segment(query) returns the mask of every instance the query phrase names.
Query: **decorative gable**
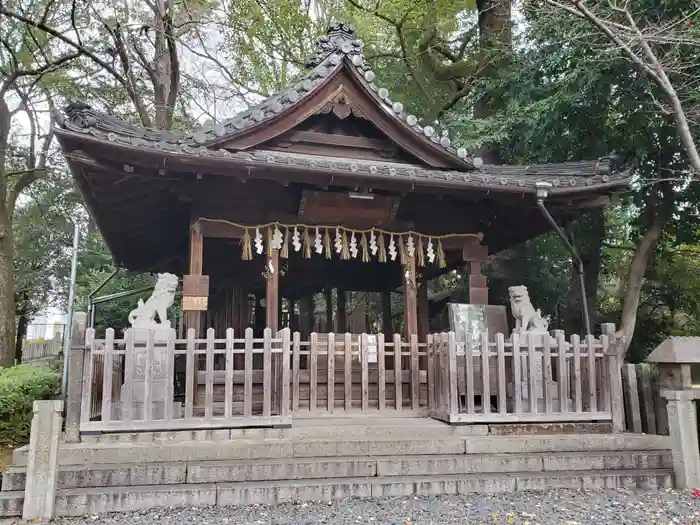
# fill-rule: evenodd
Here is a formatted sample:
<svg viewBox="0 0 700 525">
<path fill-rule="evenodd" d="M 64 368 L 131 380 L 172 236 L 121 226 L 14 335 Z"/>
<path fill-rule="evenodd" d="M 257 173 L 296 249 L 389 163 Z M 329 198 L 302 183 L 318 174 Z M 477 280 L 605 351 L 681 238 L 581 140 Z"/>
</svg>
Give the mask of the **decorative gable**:
<svg viewBox="0 0 700 525">
<path fill-rule="evenodd" d="M 364 152 L 360 158 L 381 158 L 414 162 L 435 168 L 446 168 L 470 171 L 475 169 L 464 148 L 453 148 L 447 132 L 430 125 L 422 126 L 415 115 L 407 114 L 402 103 L 391 101 L 388 90 L 375 85 L 375 74 L 365 61 L 362 41 L 355 38 L 353 27 L 343 24 L 335 24 L 317 41 L 316 56 L 307 63 L 312 69 L 290 86 L 255 106 L 221 123 L 195 132 L 189 138 L 198 145 L 213 149 L 225 149 L 231 151 L 272 148 L 290 148 L 293 143 L 300 144 L 291 151 L 311 153 L 318 152 L 332 156 L 343 155 L 342 151 Z M 319 125 L 319 115 L 329 122 L 346 120 L 353 123 L 339 126 L 326 125 L 333 130 L 321 132 L 310 128 Z M 318 150 L 313 151 L 313 143 L 318 143 Z M 354 137 L 343 142 L 344 137 Z M 363 128 L 359 120 L 366 122 Z"/>
</svg>

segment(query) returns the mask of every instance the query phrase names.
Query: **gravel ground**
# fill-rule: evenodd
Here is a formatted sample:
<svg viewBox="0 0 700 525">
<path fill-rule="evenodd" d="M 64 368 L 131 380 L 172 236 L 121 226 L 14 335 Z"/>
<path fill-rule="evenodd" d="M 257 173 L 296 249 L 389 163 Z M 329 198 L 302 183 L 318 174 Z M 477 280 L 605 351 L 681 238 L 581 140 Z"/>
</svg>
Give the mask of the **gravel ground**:
<svg viewBox="0 0 700 525">
<path fill-rule="evenodd" d="M 544 493 L 526 492 L 492 495 L 475 495 L 375 500 L 355 500 L 324 504 L 286 504 L 272 507 L 260 506 L 169 509 L 55 520 L 56 525 L 232 525 L 255 524 L 302 525 L 320 524 L 337 525 L 363 524 L 400 525 L 454 525 L 501 524 L 524 525 L 644 525 L 648 524 L 671 525 L 700 525 L 700 499 L 689 492 L 668 491 L 650 492 L 613 490 L 597 492 L 556 491 Z"/>
</svg>

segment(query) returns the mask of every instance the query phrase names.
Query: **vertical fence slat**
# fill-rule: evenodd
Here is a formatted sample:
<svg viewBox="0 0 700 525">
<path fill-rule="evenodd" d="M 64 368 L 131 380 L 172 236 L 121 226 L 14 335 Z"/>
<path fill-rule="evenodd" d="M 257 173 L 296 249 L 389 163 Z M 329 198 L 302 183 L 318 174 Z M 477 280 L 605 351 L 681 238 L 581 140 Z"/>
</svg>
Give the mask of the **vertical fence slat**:
<svg viewBox="0 0 700 525">
<path fill-rule="evenodd" d="M 292 360 L 292 411 L 295 412 L 299 411 L 300 393 L 300 332 L 294 332 L 293 337 Z"/>
<path fill-rule="evenodd" d="M 384 410 L 386 406 L 386 373 L 385 366 L 386 368 L 385 357 L 385 338 L 383 333 L 378 333 L 377 338 L 378 372 L 378 410 Z"/>
<path fill-rule="evenodd" d="M 560 405 L 559 410 L 563 413 L 567 413 L 569 410 L 568 400 L 569 396 L 568 381 L 568 369 L 566 357 L 567 347 L 565 337 L 563 332 L 557 332 L 556 337 L 556 341 L 558 353 L 558 365 L 557 369 L 558 395 Z"/>
<path fill-rule="evenodd" d="M 95 338 L 94 329 L 90 328 L 86 332 L 86 350 L 84 356 L 84 373 L 82 383 L 82 395 L 81 418 L 81 422 L 86 422 L 90 421 L 91 412 L 92 396 L 93 362 L 94 364 L 94 342 Z"/>
<path fill-rule="evenodd" d="M 601 341 L 606 349 L 606 354 L 609 386 L 610 392 L 610 408 L 614 432 L 621 432 L 625 430 L 625 419 L 624 398 L 622 381 L 619 357 L 616 351 L 616 345 L 612 342 L 607 334 L 614 334 L 614 327 L 610 327 L 601 337 Z"/>
<path fill-rule="evenodd" d="M 105 344 L 103 364 L 103 395 L 101 411 L 101 420 L 104 424 L 110 422 L 112 418 L 112 384 L 114 365 L 113 367 L 114 349 L 114 329 L 108 328 L 105 333 Z"/>
<path fill-rule="evenodd" d="M 589 400 L 589 407 L 591 412 L 597 412 L 598 408 L 597 393 L 596 361 L 595 338 L 593 335 L 587 335 L 585 340 L 588 354 L 588 386 L 589 390 L 588 394 Z"/>
<path fill-rule="evenodd" d="M 335 333 L 328 333 L 327 368 L 327 410 L 332 413 L 335 409 L 335 401 L 334 397 L 335 393 L 335 352 L 336 348 L 335 341 Z"/>
<path fill-rule="evenodd" d="M 395 410 L 402 410 L 402 392 L 403 386 L 402 379 L 401 334 L 394 334 L 393 340 L 394 352 L 394 375 L 395 397 Z"/>
<path fill-rule="evenodd" d="M 498 412 L 501 414 L 507 414 L 507 400 L 506 387 L 507 380 L 506 375 L 505 352 L 505 341 L 504 334 L 500 333 L 496 333 L 495 338 L 496 342 L 497 356 L 498 389 Z"/>
<path fill-rule="evenodd" d="M 367 350 L 368 342 L 368 337 L 366 333 L 360 335 L 360 349 L 361 371 L 361 408 L 364 412 L 368 409 L 369 389 L 368 362 L 368 354 Z"/>
<path fill-rule="evenodd" d="M 549 414 L 553 412 L 552 400 L 554 396 L 552 391 L 553 383 L 552 358 L 551 353 L 551 344 L 550 335 L 547 333 L 543 335 L 543 372 L 544 388 L 543 388 L 545 399 L 545 413 Z"/>
<path fill-rule="evenodd" d="M 196 395 L 196 386 L 195 382 L 196 366 L 197 366 L 195 356 L 195 328 L 188 328 L 187 333 L 186 352 L 186 384 L 185 407 L 185 418 L 190 419 L 193 417 L 194 396 Z"/>
<path fill-rule="evenodd" d="M 246 328 L 245 332 L 244 375 L 244 417 L 252 417 L 253 387 L 253 346 L 254 342 L 253 337 L 253 332 L 252 328 Z"/>
<path fill-rule="evenodd" d="M 635 433 L 641 433 L 643 430 L 642 425 L 636 368 L 634 364 L 624 364 L 622 371 L 622 375 L 624 383 L 626 412 L 628 429 Z"/>
<path fill-rule="evenodd" d="M 175 328 L 171 328 L 168 332 L 165 355 L 165 376 L 166 380 L 165 391 L 164 416 L 164 421 L 171 421 L 173 417 L 174 391 L 174 362 L 175 356 L 174 352 L 175 348 L 175 342 L 177 335 Z"/>
<path fill-rule="evenodd" d="M 318 342 L 317 333 L 310 333 L 309 365 L 310 371 L 309 396 L 310 411 L 316 411 L 318 407 L 317 406 L 318 379 Z"/>
<path fill-rule="evenodd" d="M 514 411 L 517 415 L 523 412 L 522 400 L 523 402 L 522 393 L 521 362 L 520 345 L 520 338 L 518 333 L 513 332 L 512 336 L 513 356 L 513 361 L 514 405 Z"/>
<path fill-rule="evenodd" d="M 345 410 L 348 411 L 352 409 L 352 343 L 351 334 L 345 332 L 344 339 L 344 398 L 345 396 L 344 405 Z"/>
<path fill-rule="evenodd" d="M 272 368 L 272 341 L 271 343 L 272 336 L 270 328 L 265 328 L 263 342 L 263 416 L 268 418 L 271 414 L 272 374 L 271 366 Z"/>
<path fill-rule="evenodd" d="M 642 390 L 643 410 L 643 419 L 646 423 L 646 427 L 645 432 L 648 434 L 657 434 L 657 427 L 655 406 L 653 388 L 651 374 L 651 365 L 647 363 L 638 364 L 641 380 L 639 384 Z"/>
<path fill-rule="evenodd" d="M 132 390 L 134 370 L 134 346 L 133 329 L 127 329 L 125 332 L 125 338 L 124 383 L 128 387 L 123 389 L 122 406 L 122 421 L 132 421 Z"/>
<path fill-rule="evenodd" d="M 536 353 L 535 338 L 534 334 L 529 334 L 527 338 L 528 342 L 527 347 L 528 357 L 527 355 L 528 369 L 528 389 L 529 411 L 534 414 L 538 412 L 537 400 L 537 377 L 535 371 L 536 370 L 535 361 L 537 357 Z"/>
<path fill-rule="evenodd" d="M 281 416 L 288 416 L 290 409 L 290 332 L 289 328 L 282 329 L 282 388 L 281 411 Z"/>
<path fill-rule="evenodd" d="M 668 435 L 669 433 L 668 425 L 667 400 L 661 396 L 660 373 L 657 367 L 652 372 L 652 379 L 656 412 L 657 430 L 659 435 Z"/>
<path fill-rule="evenodd" d="M 450 413 L 453 417 L 458 414 L 458 400 L 457 377 L 457 368 L 456 349 L 455 332 L 448 332 L 448 346 L 449 380 L 449 407 Z"/>
<path fill-rule="evenodd" d="M 466 408 L 467 414 L 471 414 L 475 413 L 475 406 L 474 402 L 475 394 L 475 385 L 474 360 L 475 358 L 472 346 L 467 342 L 464 343 L 465 382 L 465 386 Z"/>
<path fill-rule="evenodd" d="M 235 335 L 233 327 L 226 330 L 226 344 L 225 367 L 225 393 L 224 414 L 224 418 L 229 418 L 233 417 L 233 388 L 234 366 L 234 338 Z"/>
<path fill-rule="evenodd" d="M 433 334 L 427 334 L 426 341 L 427 363 L 427 374 L 428 396 L 428 407 L 430 411 L 436 410 L 436 393 L 435 360 L 435 352 Z"/>
<path fill-rule="evenodd" d="M 491 411 L 490 373 L 490 353 L 488 333 L 483 333 L 481 337 L 481 357 L 482 379 L 482 412 L 488 415 Z"/>
<path fill-rule="evenodd" d="M 410 343 L 411 376 L 411 402 L 412 410 L 417 411 L 420 406 L 420 382 L 419 359 L 418 351 L 419 351 L 417 334 L 411 334 L 409 339 Z"/>
<path fill-rule="evenodd" d="M 205 375 L 205 418 L 209 421 L 213 416 L 213 404 L 214 370 L 214 356 L 215 332 L 213 328 L 208 328 L 206 334 L 206 352 Z"/>
<path fill-rule="evenodd" d="M 581 357 L 580 338 L 576 333 L 571 336 L 571 342 L 573 349 L 573 358 L 574 362 L 573 373 L 574 382 L 575 410 L 576 413 L 581 413 L 583 410 L 582 385 L 581 368 Z"/>
<path fill-rule="evenodd" d="M 153 390 L 152 385 L 153 364 L 155 340 L 155 330 L 148 330 L 147 335 L 146 355 L 144 373 L 144 400 L 143 405 L 144 415 L 143 419 L 146 421 L 151 421 L 153 414 L 153 399 L 152 394 Z"/>
</svg>

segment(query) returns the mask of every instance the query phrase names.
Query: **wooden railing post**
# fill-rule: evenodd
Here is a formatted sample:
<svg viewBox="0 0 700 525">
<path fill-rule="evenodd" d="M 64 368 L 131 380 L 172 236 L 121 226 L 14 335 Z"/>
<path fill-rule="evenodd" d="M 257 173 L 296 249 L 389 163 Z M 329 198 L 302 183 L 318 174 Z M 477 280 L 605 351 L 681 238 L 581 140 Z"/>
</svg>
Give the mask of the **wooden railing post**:
<svg viewBox="0 0 700 525">
<path fill-rule="evenodd" d="M 454 332 L 448 332 L 448 363 L 449 374 L 448 378 L 449 382 L 449 413 L 451 418 L 458 416 L 458 400 L 457 377 L 457 365 L 456 352 L 457 348 L 455 334 Z"/>
<path fill-rule="evenodd" d="M 618 346 L 615 340 L 615 325 L 611 323 L 601 324 L 601 341 L 603 342 L 604 352 L 607 346 L 607 378 L 610 397 L 610 409 L 612 414 L 613 432 L 623 432 L 625 429 L 625 424 L 624 403 L 621 370 L 622 358 L 619 354 Z"/>
<path fill-rule="evenodd" d="M 82 383 L 84 371 L 85 347 L 85 337 L 87 317 L 86 312 L 76 312 L 73 317 L 70 335 L 71 341 L 69 355 L 66 361 L 68 365 L 66 390 L 64 394 L 66 398 L 65 413 L 65 442 L 79 442 L 79 430 L 81 417 Z"/>
</svg>

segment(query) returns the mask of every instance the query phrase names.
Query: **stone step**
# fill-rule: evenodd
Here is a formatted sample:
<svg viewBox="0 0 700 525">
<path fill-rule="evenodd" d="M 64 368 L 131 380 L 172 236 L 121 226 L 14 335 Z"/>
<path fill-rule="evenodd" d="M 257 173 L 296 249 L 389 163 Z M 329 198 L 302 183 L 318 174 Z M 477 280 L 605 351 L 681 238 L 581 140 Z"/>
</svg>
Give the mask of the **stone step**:
<svg viewBox="0 0 700 525">
<path fill-rule="evenodd" d="M 136 465 L 106 464 L 61 466 L 58 477 L 58 488 L 77 488 L 119 486 L 167 485 L 231 482 L 388 476 L 529 472 L 547 472 L 589 470 L 672 468 L 671 454 L 666 451 L 637 452 L 633 451 L 620 452 L 504 454 L 412 455 L 406 456 L 291 458 L 157 463 Z M 24 490 L 26 468 L 13 466 L 5 472 L 2 491 Z"/>
<path fill-rule="evenodd" d="M 594 471 L 561 471 L 554 475 L 550 473 L 514 472 L 507 474 L 454 474 L 450 475 L 335 478 L 319 480 L 290 480 L 223 483 L 213 483 L 143 486 L 134 487 L 116 486 L 93 488 L 60 489 L 57 494 L 56 511 L 57 516 L 82 516 L 96 513 L 129 511 L 165 507 L 258 504 L 272 504 L 303 501 L 330 501 L 351 498 L 389 497 L 415 495 L 461 494 L 479 492 L 505 492 L 521 490 L 546 490 L 560 488 L 575 489 L 636 488 L 650 490 L 671 487 L 672 473 L 667 469 L 643 469 L 637 470 Z M 0 518 L 20 515 L 23 496 L 21 492 L 4 493 L 0 498 Z"/>
<path fill-rule="evenodd" d="M 501 453 L 506 454 L 575 452 L 638 451 L 670 450 L 670 442 L 668 436 L 660 436 L 625 434 L 603 435 L 520 436 L 516 437 L 487 436 L 483 437 L 456 437 L 373 439 L 235 439 L 211 441 L 203 441 L 132 443 L 93 443 L 61 444 L 59 451 L 59 465 L 112 464 L 125 465 L 151 463 L 252 459 L 376 456 L 473 454 Z M 13 466 L 26 466 L 28 449 L 23 447 L 16 450 L 13 457 Z"/>
<path fill-rule="evenodd" d="M 292 428 L 254 428 L 161 432 L 134 432 L 88 435 L 82 437 L 83 442 L 98 443 L 118 443 L 122 442 L 137 443 L 156 441 L 174 442 L 212 440 L 247 439 L 289 439 L 293 440 L 320 439 L 376 439 L 397 438 L 402 439 L 477 436 L 486 436 L 490 430 L 487 425 L 450 426 L 439 421 L 422 418 L 364 418 L 360 421 L 356 418 L 347 418 L 343 419 L 329 418 L 321 421 L 317 418 L 313 419 L 295 419 Z"/>
</svg>

